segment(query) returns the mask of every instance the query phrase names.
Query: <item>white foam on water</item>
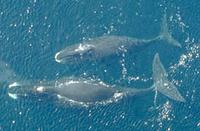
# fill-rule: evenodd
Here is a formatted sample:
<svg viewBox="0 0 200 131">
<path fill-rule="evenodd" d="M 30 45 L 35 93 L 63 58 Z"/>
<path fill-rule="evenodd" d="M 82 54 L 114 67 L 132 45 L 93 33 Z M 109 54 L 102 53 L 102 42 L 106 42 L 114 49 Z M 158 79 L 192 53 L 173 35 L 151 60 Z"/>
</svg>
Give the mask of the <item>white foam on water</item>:
<svg viewBox="0 0 200 131">
<path fill-rule="evenodd" d="M 20 84 L 16 82 L 15 82 L 11 84 L 7 87 L 12 88 L 18 86 L 20 86 Z"/>
</svg>

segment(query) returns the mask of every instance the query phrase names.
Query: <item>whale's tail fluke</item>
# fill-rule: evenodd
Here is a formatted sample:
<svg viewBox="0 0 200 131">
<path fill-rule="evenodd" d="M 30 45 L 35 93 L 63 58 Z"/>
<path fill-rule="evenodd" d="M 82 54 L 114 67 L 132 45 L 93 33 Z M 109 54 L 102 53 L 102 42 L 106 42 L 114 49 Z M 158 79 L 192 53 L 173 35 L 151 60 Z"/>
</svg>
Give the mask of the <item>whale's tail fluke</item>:
<svg viewBox="0 0 200 131">
<path fill-rule="evenodd" d="M 159 56 L 158 52 L 154 57 L 152 68 L 153 72 L 153 82 L 154 80 L 153 88 L 154 86 L 156 93 L 157 91 L 171 99 L 175 100 L 176 101 L 185 102 L 185 100 L 179 92 L 176 87 L 172 82 L 168 81 L 167 77 L 168 75 L 165 70 L 164 67 L 161 62 Z"/>
<path fill-rule="evenodd" d="M 161 29 L 160 34 L 157 38 L 161 40 L 165 40 L 166 41 L 170 44 L 174 46 L 180 47 L 181 48 L 182 47 L 180 43 L 176 40 L 175 40 L 171 34 L 170 35 L 169 28 L 167 22 L 167 18 L 166 13 L 165 13 L 162 19 L 161 25 Z"/>
</svg>

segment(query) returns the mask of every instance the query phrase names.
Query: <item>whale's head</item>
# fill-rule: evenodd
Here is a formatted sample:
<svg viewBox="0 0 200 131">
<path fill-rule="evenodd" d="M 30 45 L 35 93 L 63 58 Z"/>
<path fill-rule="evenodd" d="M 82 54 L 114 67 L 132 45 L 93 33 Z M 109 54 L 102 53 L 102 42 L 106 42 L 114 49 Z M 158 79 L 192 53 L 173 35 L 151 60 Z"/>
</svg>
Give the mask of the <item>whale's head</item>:
<svg viewBox="0 0 200 131">
<path fill-rule="evenodd" d="M 94 47 L 93 45 L 84 44 L 80 44 L 78 45 L 74 45 L 67 47 L 64 49 L 60 51 L 55 54 L 55 58 L 56 62 L 64 64 L 69 63 L 75 63 L 80 62 L 86 60 L 88 60 L 94 57 L 95 56 Z"/>
</svg>

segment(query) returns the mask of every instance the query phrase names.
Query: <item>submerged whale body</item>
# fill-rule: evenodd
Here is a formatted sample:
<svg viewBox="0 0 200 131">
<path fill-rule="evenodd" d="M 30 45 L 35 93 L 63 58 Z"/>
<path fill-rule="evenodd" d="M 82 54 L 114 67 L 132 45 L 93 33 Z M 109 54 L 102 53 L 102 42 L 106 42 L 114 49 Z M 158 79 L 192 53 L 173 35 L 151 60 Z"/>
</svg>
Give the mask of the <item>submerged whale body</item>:
<svg viewBox="0 0 200 131">
<path fill-rule="evenodd" d="M 93 38 L 90 40 L 68 46 L 64 49 L 60 51 L 55 54 L 55 58 L 56 62 L 64 64 L 73 63 L 78 63 L 83 61 L 94 60 L 104 58 L 113 55 L 115 55 L 133 48 L 140 46 L 144 47 L 146 46 L 155 43 L 152 41 L 160 40 L 164 40 L 168 42 L 170 44 L 179 47 L 181 47 L 180 43 L 174 39 L 171 35 L 168 30 L 167 19 L 165 14 L 162 21 L 162 22 L 160 35 L 152 39 L 138 39 L 130 37 L 124 36 L 100 36 L 102 37 Z"/>
<path fill-rule="evenodd" d="M 18 84 L 14 83 L 9 86 L 8 92 L 10 97 L 16 100 L 18 96 L 25 94 L 28 92 L 42 93 L 53 94 L 59 98 L 63 98 L 66 100 L 70 100 L 78 102 L 89 103 L 103 102 L 108 100 L 115 99 L 120 94 L 124 96 L 132 96 L 139 95 L 150 92 L 154 91 L 159 92 L 171 99 L 175 100 L 176 101 L 185 102 L 185 100 L 174 85 L 172 84 L 174 83 L 169 82 L 167 78 L 167 74 L 161 62 L 158 54 L 155 54 L 152 66 L 153 72 L 153 77 L 154 83 L 150 88 L 142 89 L 118 87 L 114 87 L 103 83 L 92 80 L 70 79 L 65 78 L 57 80 L 50 82 L 33 84 L 25 84 L 18 82 Z"/>
</svg>

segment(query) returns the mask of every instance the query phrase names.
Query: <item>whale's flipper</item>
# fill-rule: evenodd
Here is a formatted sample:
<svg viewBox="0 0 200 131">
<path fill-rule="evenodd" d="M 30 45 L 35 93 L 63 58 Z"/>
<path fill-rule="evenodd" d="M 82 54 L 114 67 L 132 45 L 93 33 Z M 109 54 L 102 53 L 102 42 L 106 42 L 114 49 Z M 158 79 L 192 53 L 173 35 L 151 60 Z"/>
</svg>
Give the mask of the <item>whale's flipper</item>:
<svg viewBox="0 0 200 131">
<path fill-rule="evenodd" d="M 162 19 L 161 27 L 160 36 L 159 34 L 158 39 L 164 40 L 168 42 L 170 44 L 181 48 L 182 47 L 180 43 L 171 36 L 173 35 L 170 34 L 167 22 L 167 17 L 165 13 Z"/>
<path fill-rule="evenodd" d="M 168 81 L 167 77 L 168 75 L 165 70 L 164 67 L 161 62 L 159 57 L 158 52 L 154 57 L 152 68 L 153 72 L 153 78 L 154 84 L 153 86 L 155 89 L 157 91 L 174 100 L 182 102 L 185 102 L 185 100 L 179 92 L 175 86 L 172 82 Z"/>
</svg>

